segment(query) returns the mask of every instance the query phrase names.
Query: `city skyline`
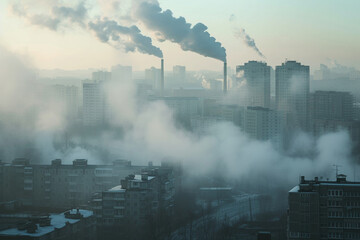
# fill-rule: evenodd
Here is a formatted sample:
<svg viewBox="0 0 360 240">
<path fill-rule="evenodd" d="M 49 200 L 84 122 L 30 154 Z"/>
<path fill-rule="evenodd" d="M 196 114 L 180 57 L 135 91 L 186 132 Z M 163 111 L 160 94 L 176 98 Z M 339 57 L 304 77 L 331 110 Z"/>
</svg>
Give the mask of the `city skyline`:
<svg viewBox="0 0 360 240">
<path fill-rule="evenodd" d="M 238 0 L 216 1 L 196 0 L 2 0 L 0 4 L 0 239 L 39 239 L 119 240 L 226 240 L 359 239 L 360 219 L 360 63 L 357 54 L 360 50 L 359 13 L 360 1 L 320 0 Z"/>
</svg>

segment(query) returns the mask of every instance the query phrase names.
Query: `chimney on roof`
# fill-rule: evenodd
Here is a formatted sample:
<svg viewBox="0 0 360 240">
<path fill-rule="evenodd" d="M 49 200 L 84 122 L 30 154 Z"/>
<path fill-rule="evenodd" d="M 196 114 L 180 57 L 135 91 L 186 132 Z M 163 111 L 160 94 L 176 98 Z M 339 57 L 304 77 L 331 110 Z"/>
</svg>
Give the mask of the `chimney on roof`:
<svg viewBox="0 0 360 240">
<path fill-rule="evenodd" d="M 305 176 L 301 176 L 300 184 L 301 182 L 301 184 L 305 182 Z"/>
</svg>

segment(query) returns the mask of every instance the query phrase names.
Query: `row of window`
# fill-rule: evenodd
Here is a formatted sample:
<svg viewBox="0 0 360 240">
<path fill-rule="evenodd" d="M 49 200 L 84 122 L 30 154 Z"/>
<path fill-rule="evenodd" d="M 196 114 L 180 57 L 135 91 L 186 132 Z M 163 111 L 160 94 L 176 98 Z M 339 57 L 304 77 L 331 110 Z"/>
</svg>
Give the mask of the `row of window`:
<svg viewBox="0 0 360 240">
<path fill-rule="evenodd" d="M 328 192 L 327 196 L 333 196 L 337 197 L 335 196 L 342 197 L 342 196 L 349 197 L 360 197 L 360 192 L 343 192 L 343 190 L 328 190 Z M 324 194 L 321 195 L 324 196 Z"/>
<path fill-rule="evenodd" d="M 330 239 L 360 239 L 360 233 L 329 233 L 326 235 L 321 235 L 322 240 L 323 239 L 327 239 L 325 238 Z"/>
<path fill-rule="evenodd" d="M 344 217 L 345 218 L 360 218 L 360 212 L 356 211 L 348 211 L 344 213 L 339 211 L 329 211 L 328 213 L 328 217 L 331 217 L 336 218 L 336 217 L 340 218 Z"/>
<path fill-rule="evenodd" d="M 328 196 L 342 196 L 343 195 L 343 191 L 341 190 L 328 190 Z"/>
<path fill-rule="evenodd" d="M 304 239 L 309 238 L 307 239 L 311 238 L 311 234 L 310 233 L 298 232 L 289 232 L 289 237 L 291 238 L 295 238 Z"/>
</svg>

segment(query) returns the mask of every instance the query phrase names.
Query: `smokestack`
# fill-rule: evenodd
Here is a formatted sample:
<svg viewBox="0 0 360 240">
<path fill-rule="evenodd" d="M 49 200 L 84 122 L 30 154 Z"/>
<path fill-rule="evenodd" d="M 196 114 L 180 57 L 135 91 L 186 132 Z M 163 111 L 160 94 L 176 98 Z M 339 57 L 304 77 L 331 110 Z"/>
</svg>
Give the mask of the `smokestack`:
<svg viewBox="0 0 360 240">
<path fill-rule="evenodd" d="M 163 97 L 164 93 L 164 59 L 161 59 L 161 94 Z"/>
<path fill-rule="evenodd" d="M 223 87 L 223 91 L 225 95 L 227 91 L 227 64 L 228 63 L 224 62 L 224 74 Z"/>
</svg>

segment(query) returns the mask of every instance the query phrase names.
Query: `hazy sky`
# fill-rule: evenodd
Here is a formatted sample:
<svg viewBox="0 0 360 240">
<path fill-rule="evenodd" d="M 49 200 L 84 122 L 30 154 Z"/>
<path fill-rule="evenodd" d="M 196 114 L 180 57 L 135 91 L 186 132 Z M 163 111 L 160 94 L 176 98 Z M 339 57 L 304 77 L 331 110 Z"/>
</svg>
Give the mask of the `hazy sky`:
<svg viewBox="0 0 360 240">
<path fill-rule="evenodd" d="M 336 60 L 341 64 L 360 68 L 360 16 L 359 12 L 360 4 L 359 0 L 263 0 L 225 0 L 221 1 L 205 0 L 160 0 L 160 6 L 164 9 L 171 9 L 175 17 L 184 16 L 188 22 L 194 24 L 201 22 L 208 26 L 209 33 L 224 45 L 227 51 L 228 65 L 233 67 L 249 60 L 262 60 L 253 49 L 247 47 L 243 41 L 234 36 L 235 28 L 244 28 L 249 35 L 254 39 L 260 51 L 267 57 L 266 61 L 273 66 L 280 64 L 287 58 L 297 60 L 314 68 L 318 68 L 320 63 L 327 63 L 328 59 Z M 62 29 L 57 32 L 29 24 L 26 20 L 11 13 L 9 5 L 14 0 L 1 0 L 0 5 L 0 43 L 11 50 L 29 57 L 36 67 L 44 69 L 61 68 L 65 69 L 104 68 L 117 64 L 133 65 L 135 70 L 140 70 L 153 66 L 160 66 L 160 61 L 155 57 L 137 53 L 125 53 L 99 41 L 90 32 L 77 27 L 69 29 Z M 182 51 L 179 46 L 170 42 L 159 42 L 154 39 L 153 44 L 163 50 L 167 70 L 171 69 L 173 65 L 184 65 L 191 70 L 206 69 L 221 70 L 223 65 L 220 61 L 208 58 L 189 52 Z M 90 0 L 95 9 L 95 15 L 101 11 L 99 6 L 108 14 L 105 1 L 98 5 L 95 0 Z M 126 13 L 130 5 L 129 0 L 120 0 L 121 14 Z M 154 33 L 149 31 L 142 25 L 138 25 L 145 35 L 154 37 Z M 229 21 L 231 15 L 235 16 L 233 21 Z M 39 0 L 39 3 L 47 1 Z"/>
</svg>

